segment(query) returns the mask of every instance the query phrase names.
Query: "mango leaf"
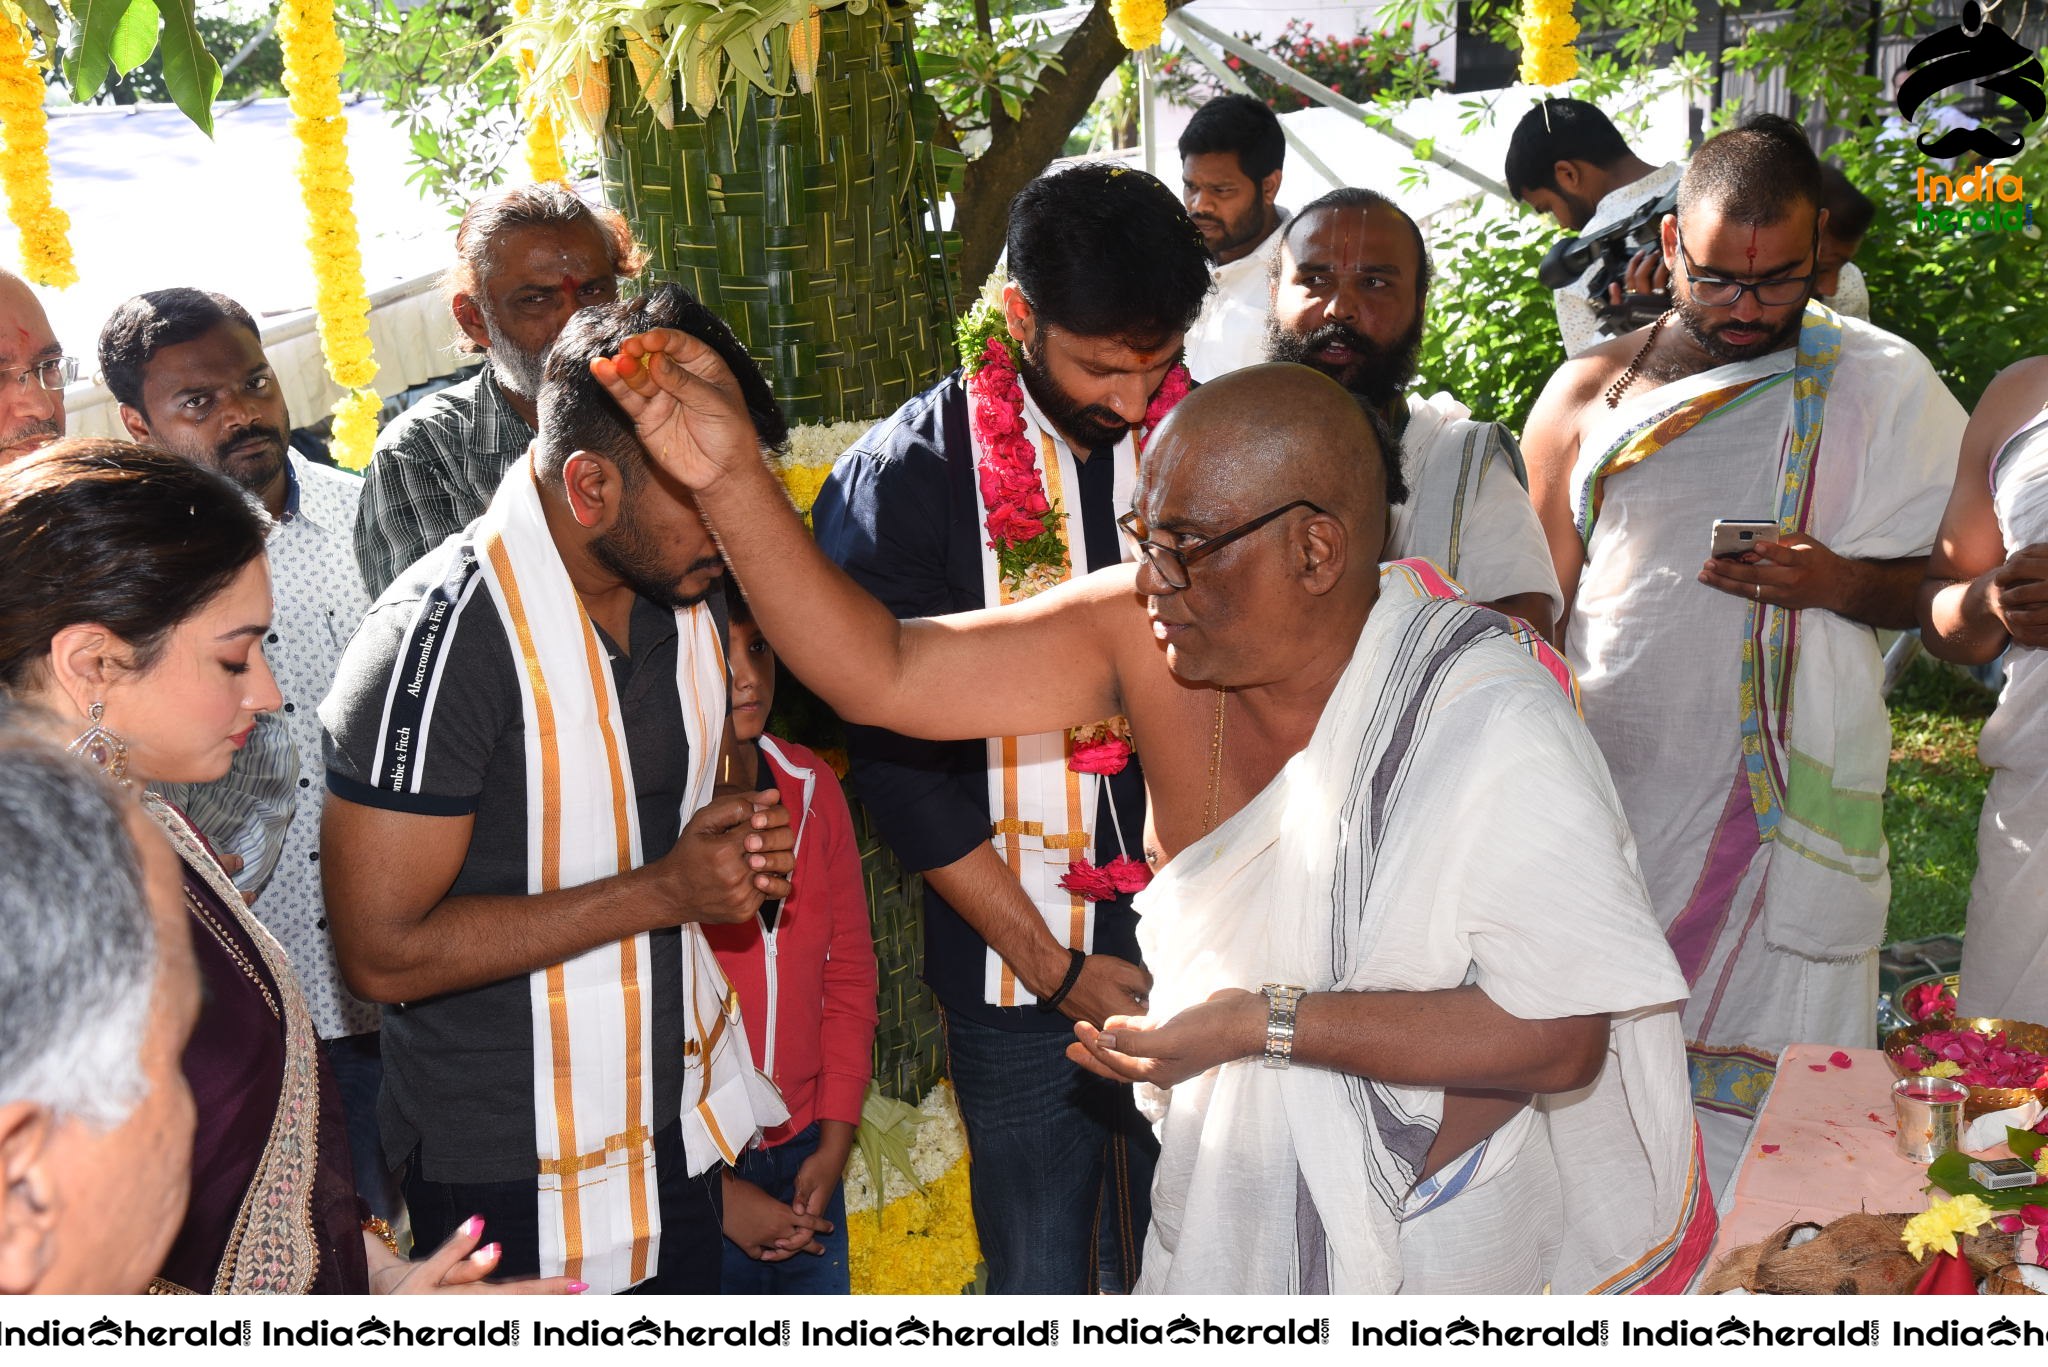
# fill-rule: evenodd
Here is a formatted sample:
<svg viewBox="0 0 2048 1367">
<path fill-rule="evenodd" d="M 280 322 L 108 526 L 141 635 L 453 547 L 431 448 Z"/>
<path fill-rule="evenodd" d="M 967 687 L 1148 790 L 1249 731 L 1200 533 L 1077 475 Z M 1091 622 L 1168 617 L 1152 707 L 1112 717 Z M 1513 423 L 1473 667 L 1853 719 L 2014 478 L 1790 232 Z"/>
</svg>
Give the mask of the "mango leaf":
<svg viewBox="0 0 2048 1367">
<path fill-rule="evenodd" d="M 136 69 L 146 60 L 156 47 L 160 12 L 156 0 L 133 0 L 116 27 L 110 45 L 110 56 L 115 72 L 124 76 Z"/>
<path fill-rule="evenodd" d="M 2044 1145 L 2048 1145 L 2048 1137 L 2030 1130 L 2007 1127 L 2007 1141 L 2015 1156 L 2031 1163 L 2035 1161 L 2038 1154 Z"/>
<path fill-rule="evenodd" d="M 205 46 L 196 25 L 193 0 L 159 0 L 162 13 L 162 65 L 166 87 L 179 108 L 208 136 L 212 135 L 211 105 L 222 85 L 222 73 L 218 62 Z"/>
<path fill-rule="evenodd" d="M 47 0 L 17 0 L 21 11 L 43 40 L 46 53 L 55 54 L 59 49 L 61 38 L 61 25 L 56 11 Z"/>
<path fill-rule="evenodd" d="M 75 103 L 87 103 L 98 94 L 106 78 L 114 36 L 125 13 L 131 7 L 131 0 L 75 0 L 72 11 L 77 33 L 76 45 L 63 64 L 66 82 Z"/>
</svg>

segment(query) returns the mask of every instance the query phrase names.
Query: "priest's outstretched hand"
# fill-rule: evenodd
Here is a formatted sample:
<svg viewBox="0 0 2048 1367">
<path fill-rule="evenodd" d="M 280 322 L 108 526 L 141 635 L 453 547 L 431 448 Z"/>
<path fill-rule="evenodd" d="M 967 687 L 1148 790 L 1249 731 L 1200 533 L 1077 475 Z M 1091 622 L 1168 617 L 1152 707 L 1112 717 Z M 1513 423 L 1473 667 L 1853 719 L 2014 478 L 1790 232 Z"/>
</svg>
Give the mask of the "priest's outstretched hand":
<svg viewBox="0 0 2048 1367">
<path fill-rule="evenodd" d="M 1140 1017 L 1112 1016 L 1101 1031 L 1084 1021 L 1075 1022 L 1077 1042 L 1067 1047 L 1068 1058 L 1090 1071 L 1120 1082 L 1144 1082 L 1166 1089 L 1223 1064 L 1262 1053 L 1268 1004 L 1262 993 L 1227 988 L 1159 1023 Z"/>
<path fill-rule="evenodd" d="M 628 337 L 615 357 L 593 359 L 590 370 L 632 420 L 648 453 L 663 470 L 692 490 L 703 490 L 734 471 L 761 464 L 760 441 L 734 375 L 713 349 L 697 338 L 675 329 L 658 329 Z"/>
</svg>

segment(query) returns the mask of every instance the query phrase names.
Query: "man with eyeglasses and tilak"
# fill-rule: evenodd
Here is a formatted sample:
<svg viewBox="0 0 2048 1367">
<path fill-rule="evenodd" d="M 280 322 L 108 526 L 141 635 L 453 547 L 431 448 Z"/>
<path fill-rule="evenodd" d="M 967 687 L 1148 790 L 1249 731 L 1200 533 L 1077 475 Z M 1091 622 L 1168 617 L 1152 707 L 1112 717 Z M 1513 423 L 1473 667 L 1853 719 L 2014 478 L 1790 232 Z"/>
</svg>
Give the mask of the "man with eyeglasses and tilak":
<svg viewBox="0 0 2048 1367">
<path fill-rule="evenodd" d="M 1553 374 L 1529 419 L 1524 444 L 1532 491 L 1567 602 L 1562 644 L 1583 685 L 1585 718 L 1608 760 L 1638 842 L 1656 911 L 1692 991 L 1685 1013 L 1696 1105 L 1716 1178 L 1731 1173 L 1786 1043 L 1869 1046 L 1890 883 L 1880 812 L 1891 740 L 1874 628 L 1912 628 L 1918 591 L 1956 466 L 1966 416 L 1923 355 L 1902 339 L 1835 313 L 1812 298 L 1828 225 L 1820 164 L 1797 125 L 1765 115 L 1707 141 L 1691 159 L 1661 242 L 1673 270 L 1674 307 L 1652 325 L 1584 352 Z"/>
<path fill-rule="evenodd" d="M 64 355 L 41 304 L 26 282 L 11 272 L 0 270 L 0 466 L 17 459 L 65 435 L 64 389 L 78 374 L 77 360 Z"/>
<path fill-rule="evenodd" d="M 1529 627 L 1464 599 L 1426 562 L 1378 563 L 1387 524 L 1384 465 L 1369 418 L 1340 383 L 1308 367 L 1277 363 L 1236 370 L 1193 392 L 1151 433 L 1122 530 L 1136 557 L 1007 606 L 903 622 L 822 556 L 762 461 L 731 379 L 707 350 L 674 333 L 653 333 L 592 364 L 667 474 L 693 489 L 766 631 L 790 638 L 785 658 L 850 722 L 940 740 L 1066 728 L 1106 715 L 1127 717 L 1149 792 L 1139 939 L 1154 981 L 1144 1013 L 1076 1021 L 1066 1057 L 1103 1076 L 1135 1082 L 1161 1142 L 1139 1291 L 1174 1293 L 1520 1293 L 1682 1289 L 1703 1260 L 1715 1226 L 1689 1101 L 1677 1001 L 1684 987 L 1651 912 L 1618 800 L 1574 707 L 1569 670 Z"/>
</svg>

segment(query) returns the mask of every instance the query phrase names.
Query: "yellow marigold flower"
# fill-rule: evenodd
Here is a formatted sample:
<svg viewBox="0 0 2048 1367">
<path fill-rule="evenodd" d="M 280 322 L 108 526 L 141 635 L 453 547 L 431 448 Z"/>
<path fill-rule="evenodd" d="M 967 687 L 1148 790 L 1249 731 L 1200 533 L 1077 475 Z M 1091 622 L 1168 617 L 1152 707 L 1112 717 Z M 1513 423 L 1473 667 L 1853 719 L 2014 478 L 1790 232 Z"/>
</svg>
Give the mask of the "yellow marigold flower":
<svg viewBox="0 0 2048 1367">
<path fill-rule="evenodd" d="M 1164 0 L 1111 0 L 1111 12 L 1118 38 L 1127 49 L 1137 51 L 1156 46 L 1160 40 L 1167 11 Z"/>
<path fill-rule="evenodd" d="M 78 280 L 68 236 L 69 216 L 52 202 L 47 120 L 43 104 L 46 86 L 31 56 L 31 41 L 10 17 L 0 13 L 0 126 L 4 126 L 4 146 L 0 146 L 0 182 L 4 182 L 9 216 L 19 230 L 24 271 L 30 281 L 60 288 Z"/>
<path fill-rule="evenodd" d="M 368 466 L 373 453 L 382 401 L 373 389 L 358 389 L 343 397 L 334 407 L 330 438 L 330 453 L 338 465 L 345 469 L 360 470 Z"/>
<path fill-rule="evenodd" d="M 1953 1255 L 1957 1252 L 1957 1236 L 1973 1233 L 1994 1218 L 1993 1210 L 1978 1196 L 1965 1194 L 1946 1201 L 1937 1201 L 1926 1211 L 1911 1218 L 1903 1229 L 1902 1240 L 1908 1251 L 1918 1260 L 1923 1260 L 1927 1251 L 1932 1249 Z"/>
<path fill-rule="evenodd" d="M 339 81 L 345 55 L 334 26 L 331 0 L 282 0 L 277 30 L 284 57 L 284 82 L 300 152 L 297 171 L 308 218 L 308 246 L 315 283 L 318 328 L 330 376 L 351 393 L 335 408 L 334 439 L 337 458 L 357 469 L 367 463 L 376 428 L 377 397 L 367 389 L 377 372 L 368 331 L 369 298 L 363 275 L 358 227 L 354 213 Z"/>
<path fill-rule="evenodd" d="M 1951 1078 L 1959 1075 L 1963 1071 L 1962 1064 L 1949 1060 L 1942 1060 L 1918 1071 L 1919 1075 L 1946 1078 Z"/>
<path fill-rule="evenodd" d="M 1571 11 L 1571 0 L 1523 0 L 1523 7 L 1517 25 L 1524 49 L 1518 77 L 1525 84 L 1551 87 L 1575 79 L 1578 73 L 1578 56 L 1573 45 L 1580 28 Z"/>
</svg>

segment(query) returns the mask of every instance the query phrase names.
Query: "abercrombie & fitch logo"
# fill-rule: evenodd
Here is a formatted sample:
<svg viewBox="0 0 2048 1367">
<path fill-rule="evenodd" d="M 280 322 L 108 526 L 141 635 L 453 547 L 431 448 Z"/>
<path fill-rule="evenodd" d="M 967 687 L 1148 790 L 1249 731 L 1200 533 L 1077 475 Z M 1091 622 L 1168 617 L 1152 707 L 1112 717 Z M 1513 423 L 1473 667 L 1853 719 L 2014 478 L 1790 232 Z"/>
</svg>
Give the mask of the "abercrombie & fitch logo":
<svg viewBox="0 0 2048 1367">
<path fill-rule="evenodd" d="M 2048 90 L 2044 90 L 2044 69 L 2032 50 L 1989 20 L 1980 0 L 1966 0 L 1959 25 L 1937 31 L 1911 49 L 1905 62 L 1911 73 L 1898 90 L 1897 101 L 1902 116 L 1909 121 L 1930 98 L 1946 90 L 1973 83 L 1988 92 L 2016 104 L 2027 115 L 2023 123 L 2032 123 L 2048 111 Z M 2005 136 L 1986 126 L 1945 128 L 1936 137 L 1923 133 L 1916 144 L 1927 156 L 1947 159 L 1970 151 L 1990 161 L 2015 156 L 2025 147 L 2023 135 Z"/>
</svg>

